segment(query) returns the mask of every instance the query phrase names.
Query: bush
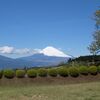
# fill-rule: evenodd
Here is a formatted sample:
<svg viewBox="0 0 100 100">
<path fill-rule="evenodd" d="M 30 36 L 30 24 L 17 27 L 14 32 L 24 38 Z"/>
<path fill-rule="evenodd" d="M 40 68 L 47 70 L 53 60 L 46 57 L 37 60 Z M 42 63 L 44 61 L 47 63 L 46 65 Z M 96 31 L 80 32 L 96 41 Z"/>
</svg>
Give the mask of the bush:
<svg viewBox="0 0 100 100">
<path fill-rule="evenodd" d="M 0 71 L 0 79 L 1 79 L 3 75 L 3 71 L 1 69 Z"/>
<path fill-rule="evenodd" d="M 98 66 L 97 71 L 98 69 L 98 73 L 100 73 L 100 66 Z"/>
<path fill-rule="evenodd" d="M 37 77 L 37 71 L 34 69 L 29 69 L 27 72 L 27 74 L 29 78 L 33 78 Z"/>
<path fill-rule="evenodd" d="M 66 68 L 59 68 L 58 70 L 58 74 L 63 77 L 67 77 L 68 75 L 68 69 Z"/>
<path fill-rule="evenodd" d="M 38 76 L 42 77 L 46 77 L 47 75 L 47 70 L 43 68 L 39 69 L 38 70 Z"/>
<path fill-rule="evenodd" d="M 73 77 L 78 77 L 79 76 L 79 72 L 78 68 L 74 67 L 70 67 L 68 71 L 69 71 L 69 75 Z"/>
<path fill-rule="evenodd" d="M 9 79 L 10 79 L 14 78 L 15 74 L 15 71 L 13 70 L 7 69 L 9 70 L 4 70 L 3 74 L 4 76 L 5 77 Z"/>
<path fill-rule="evenodd" d="M 88 67 L 84 66 L 81 66 L 79 69 L 80 74 L 84 75 L 88 75 Z"/>
<path fill-rule="evenodd" d="M 16 70 L 16 77 L 19 78 L 24 78 L 26 73 L 25 70 Z"/>
<path fill-rule="evenodd" d="M 96 66 L 91 66 L 91 68 L 90 66 L 88 70 L 91 75 L 97 75 L 97 73 L 98 71 Z"/>
<path fill-rule="evenodd" d="M 49 69 L 48 71 L 48 75 L 54 77 L 58 76 L 57 75 L 57 69 L 51 68 L 53 69 Z"/>
</svg>

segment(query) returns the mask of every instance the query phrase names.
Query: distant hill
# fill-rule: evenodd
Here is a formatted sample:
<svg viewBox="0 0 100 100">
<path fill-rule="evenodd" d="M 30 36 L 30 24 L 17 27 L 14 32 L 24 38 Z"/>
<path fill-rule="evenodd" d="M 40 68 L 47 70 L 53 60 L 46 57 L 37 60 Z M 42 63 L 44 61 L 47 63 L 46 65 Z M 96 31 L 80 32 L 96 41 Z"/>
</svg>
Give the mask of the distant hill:
<svg viewBox="0 0 100 100">
<path fill-rule="evenodd" d="M 18 68 L 23 68 L 28 67 L 26 68 L 35 67 L 44 67 L 51 66 L 55 66 L 59 64 L 67 62 L 71 57 L 72 56 L 67 55 L 61 51 L 53 47 L 49 46 L 49 47 L 44 48 L 42 51 L 32 55 L 31 56 L 23 57 L 15 59 L 10 58 L 6 57 L 0 55 L 0 69 L 15 68 L 13 69 Z"/>
<path fill-rule="evenodd" d="M 81 63 L 88 66 L 89 65 L 96 65 L 96 66 L 100 65 L 100 55 L 90 55 L 86 56 L 82 56 L 75 58 L 71 60 L 69 60 L 69 63 L 74 62 Z"/>
<path fill-rule="evenodd" d="M 15 59 L 10 58 L 3 56 L 0 55 L 0 69 L 15 68 L 20 68 L 29 67 L 27 68 L 32 67 L 40 67 L 45 66 L 43 67 L 50 66 L 55 66 L 63 62 L 67 62 L 69 58 L 67 57 L 61 57 L 51 56 L 47 56 L 41 53 L 37 54 L 35 54 L 31 56 L 23 57 Z"/>
</svg>

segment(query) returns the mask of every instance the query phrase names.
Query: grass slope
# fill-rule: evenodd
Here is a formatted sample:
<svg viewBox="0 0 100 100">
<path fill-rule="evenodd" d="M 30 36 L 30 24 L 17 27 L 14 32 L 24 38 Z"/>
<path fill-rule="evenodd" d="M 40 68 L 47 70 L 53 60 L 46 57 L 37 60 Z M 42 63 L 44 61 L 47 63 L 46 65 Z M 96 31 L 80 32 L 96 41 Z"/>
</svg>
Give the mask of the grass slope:
<svg viewBox="0 0 100 100">
<path fill-rule="evenodd" d="M 63 85 L 59 84 L 54 85 L 52 84 L 47 85 L 49 84 L 43 85 L 44 84 L 40 85 L 36 84 L 31 85 L 27 84 L 29 85 L 15 85 L 7 86 L 9 85 L 5 86 L 0 86 L 0 100 L 100 100 L 100 82 L 94 82 L 90 83 L 85 83 L 73 84 L 67 85 L 69 84 L 64 85 L 63 83 Z"/>
</svg>

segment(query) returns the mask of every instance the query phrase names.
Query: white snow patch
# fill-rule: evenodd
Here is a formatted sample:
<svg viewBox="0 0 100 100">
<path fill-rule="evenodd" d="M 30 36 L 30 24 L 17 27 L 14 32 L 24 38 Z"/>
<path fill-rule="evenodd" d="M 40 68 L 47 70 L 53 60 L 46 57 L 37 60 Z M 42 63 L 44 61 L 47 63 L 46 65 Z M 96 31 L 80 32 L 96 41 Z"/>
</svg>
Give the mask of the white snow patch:
<svg viewBox="0 0 100 100">
<path fill-rule="evenodd" d="M 40 51 L 40 53 L 43 53 L 45 55 L 50 56 L 63 57 L 72 57 L 64 53 L 58 49 L 55 48 L 51 46 L 49 46 Z"/>
</svg>

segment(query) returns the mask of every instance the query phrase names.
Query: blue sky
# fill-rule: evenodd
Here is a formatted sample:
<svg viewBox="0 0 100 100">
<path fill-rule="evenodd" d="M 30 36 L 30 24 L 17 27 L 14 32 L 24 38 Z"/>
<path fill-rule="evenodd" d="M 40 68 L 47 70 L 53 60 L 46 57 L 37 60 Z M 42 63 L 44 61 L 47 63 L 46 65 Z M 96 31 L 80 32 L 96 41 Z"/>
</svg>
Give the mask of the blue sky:
<svg viewBox="0 0 100 100">
<path fill-rule="evenodd" d="M 58 48 L 59 48 L 66 53 L 75 56 L 85 55 L 89 54 L 87 47 L 90 43 L 92 40 L 92 34 L 95 29 L 94 24 L 96 23 L 92 20 L 93 14 L 96 11 L 100 5 L 100 0 L 0 0 L 0 47 L 6 46 L 10 46 L 16 48 L 25 48 L 38 49 L 42 49 L 48 46 L 52 46 Z"/>
</svg>

